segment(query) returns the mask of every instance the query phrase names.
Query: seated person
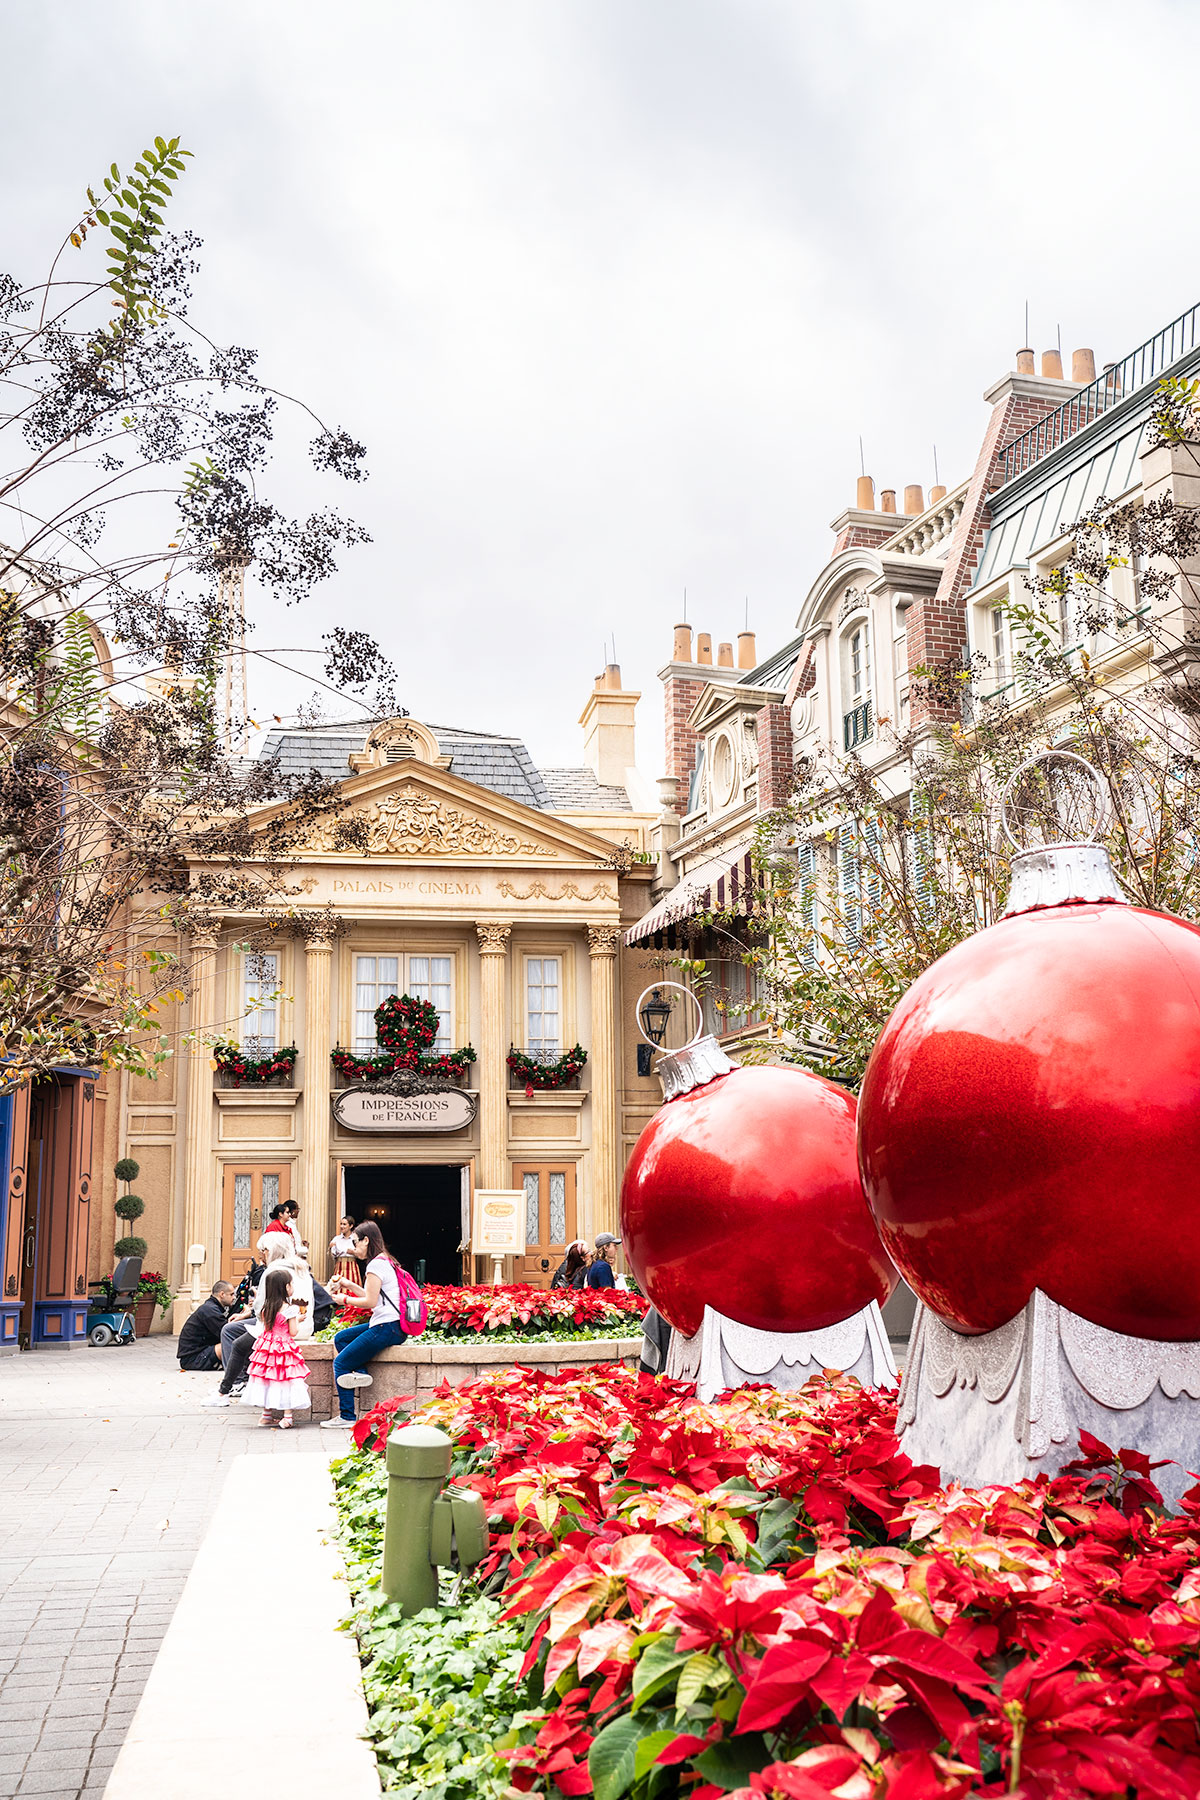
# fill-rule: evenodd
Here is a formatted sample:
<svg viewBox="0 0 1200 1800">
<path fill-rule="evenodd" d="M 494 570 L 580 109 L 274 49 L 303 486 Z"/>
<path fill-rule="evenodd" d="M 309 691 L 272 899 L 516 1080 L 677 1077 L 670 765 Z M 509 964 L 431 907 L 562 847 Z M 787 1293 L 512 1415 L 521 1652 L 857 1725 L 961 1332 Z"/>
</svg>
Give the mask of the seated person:
<svg viewBox="0 0 1200 1800">
<path fill-rule="evenodd" d="M 220 1280 L 214 1284 L 209 1296 L 185 1321 L 179 1333 L 177 1355 L 180 1369 L 190 1371 L 214 1370 L 221 1365 L 221 1334 L 233 1304 L 234 1288 L 231 1282 Z"/>
<path fill-rule="evenodd" d="M 616 1259 L 616 1252 L 622 1241 L 611 1233 L 600 1233 L 595 1240 L 597 1255 L 587 1272 L 586 1285 L 590 1288 L 612 1288 L 616 1285 L 612 1266 Z"/>
</svg>

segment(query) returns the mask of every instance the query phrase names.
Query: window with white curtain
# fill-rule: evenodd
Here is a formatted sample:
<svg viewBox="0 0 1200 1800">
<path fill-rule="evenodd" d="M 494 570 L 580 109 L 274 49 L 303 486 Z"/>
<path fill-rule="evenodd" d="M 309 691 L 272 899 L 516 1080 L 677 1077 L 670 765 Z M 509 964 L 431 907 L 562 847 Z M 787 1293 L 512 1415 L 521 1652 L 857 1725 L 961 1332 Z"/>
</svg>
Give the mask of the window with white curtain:
<svg viewBox="0 0 1200 1800">
<path fill-rule="evenodd" d="M 253 1055 L 264 1055 L 278 1048 L 278 1010 L 279 960 L 278 953 L 244 952 L 242 959 L 242 1017 L 240 1041 L 243 1050 Z"/>
<path fill-rule="evenodd" d="M 526 978 L 526 1048 L 530 1051 L 552 1051 L 556 1053 L 562 1049 L 561 1032 L 561 959 L 557 957 L 527 957 L 525 962 Z"/>
<path fill-rule="evenodd" d="M 453 957 L 421 954 L 405 956 L 355 955 L 354 1049 L 357 1054 L 372 1054 L 376 1048 L 375 1010 L 386 998 L 404 992 L 417 999 L 432 1002 L 438 1013 L 438 1032 L 432 1049 L 448 1052 L 453 1046 Z"/>
</svg>

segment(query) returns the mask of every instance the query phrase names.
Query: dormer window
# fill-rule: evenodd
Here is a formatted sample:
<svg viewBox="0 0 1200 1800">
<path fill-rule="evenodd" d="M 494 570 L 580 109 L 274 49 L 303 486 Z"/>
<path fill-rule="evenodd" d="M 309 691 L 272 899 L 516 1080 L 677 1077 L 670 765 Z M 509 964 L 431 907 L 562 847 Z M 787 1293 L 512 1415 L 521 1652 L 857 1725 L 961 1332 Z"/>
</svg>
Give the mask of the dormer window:
<svg viewBox="0 0 1200 1800">
<path fill-rule="evenodd" d="M 872 693 L 872 665 L 869 621 L 865 616 L 848 628 L 842 639 L 843 743 L 843 750 L 848 752 L 873 736 Z"/>
<path fill-rule="evenodd" d="M 435 734 L 426 726 L 407 717 L 398 717 L 379 722 L 372 730 L 362 751 L 353 753 L 348 759 L 351 767 L 358 774 L 370 769 L 417 761 L 444 768 L 450 767 L 451 758 L 441 754 Z"/>
</svg>

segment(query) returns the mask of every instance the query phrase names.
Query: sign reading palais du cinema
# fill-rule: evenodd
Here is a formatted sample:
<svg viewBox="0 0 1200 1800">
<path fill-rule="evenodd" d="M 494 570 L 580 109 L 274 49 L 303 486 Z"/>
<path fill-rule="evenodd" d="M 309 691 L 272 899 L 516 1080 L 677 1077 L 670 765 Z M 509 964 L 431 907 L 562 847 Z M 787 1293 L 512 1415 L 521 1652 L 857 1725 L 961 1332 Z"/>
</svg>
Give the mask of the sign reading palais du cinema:
<svg viewBox="0 0 1200 1800">
<path fill-rule="evenodd" d="M 378 1092 L 367 1089 L 350 1089 L 338 1093 L 333 1099 L 333 1114 L 339 1124 L 350 1131 L 390 1133 L 452 1132 L 463 1129 L 474 1120 L 477 1104 L 475 1096 L 465 1091 L 453 1089 L 405 1094 Z"/>
</svg>

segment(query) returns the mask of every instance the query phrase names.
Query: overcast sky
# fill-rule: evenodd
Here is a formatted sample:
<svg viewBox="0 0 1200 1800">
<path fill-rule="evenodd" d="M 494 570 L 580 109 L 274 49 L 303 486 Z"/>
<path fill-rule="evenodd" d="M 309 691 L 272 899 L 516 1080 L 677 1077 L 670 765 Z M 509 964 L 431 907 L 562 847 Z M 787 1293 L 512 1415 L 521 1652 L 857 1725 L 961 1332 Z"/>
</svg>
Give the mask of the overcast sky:
<svg viewBox="0 0 1200 1800">
<path fill-rule="evenodd" d="M 746 600 L 761 654 L 785 639 L 831 544 L 827 522 L 852 500 L 860 432 L 878 487 L 933 482 L 933 444 L 947 485 L 969 473 L 985 418 L 981 391 L 1014 362 L 1028 298 L 1033 347 L 1091 345 L 1099 363 L 1119 357 L 1200 297 L 1186 73 L 1200 67 L 1200 7 L 1185 0 L 904 0 L 336 0 L 192 0 L 186 5 L 116 0 L 5 0 L 0 21 L 6 55 L 0 265 L 31 278 L 77 212 L 83 186 L 156 133 L 177 134 L 196 152 L 172 211 L 206 240 L 194 314 L 214 337 L 257 346 L 263 374 L 367 441 L 370 483 L 337 492 L 374 535 L 305 613 L 274 620 L 254 598 L 260 645 L 314 643 L 331 621 L 374 629 L 400 664 L 402 699 L 419 719 L 521 733 L 543 764 L 580 761 L 577 717 L 611 634 L 627 685 L 642 687 L 641 762 L 649 777 L 661 773 L 661 666 L 687 589 L 689 619 L 723 639 L 740 629 Z M 293 705 L 298 694 L 252 668 L 252 707 Z"/>
</svg>

